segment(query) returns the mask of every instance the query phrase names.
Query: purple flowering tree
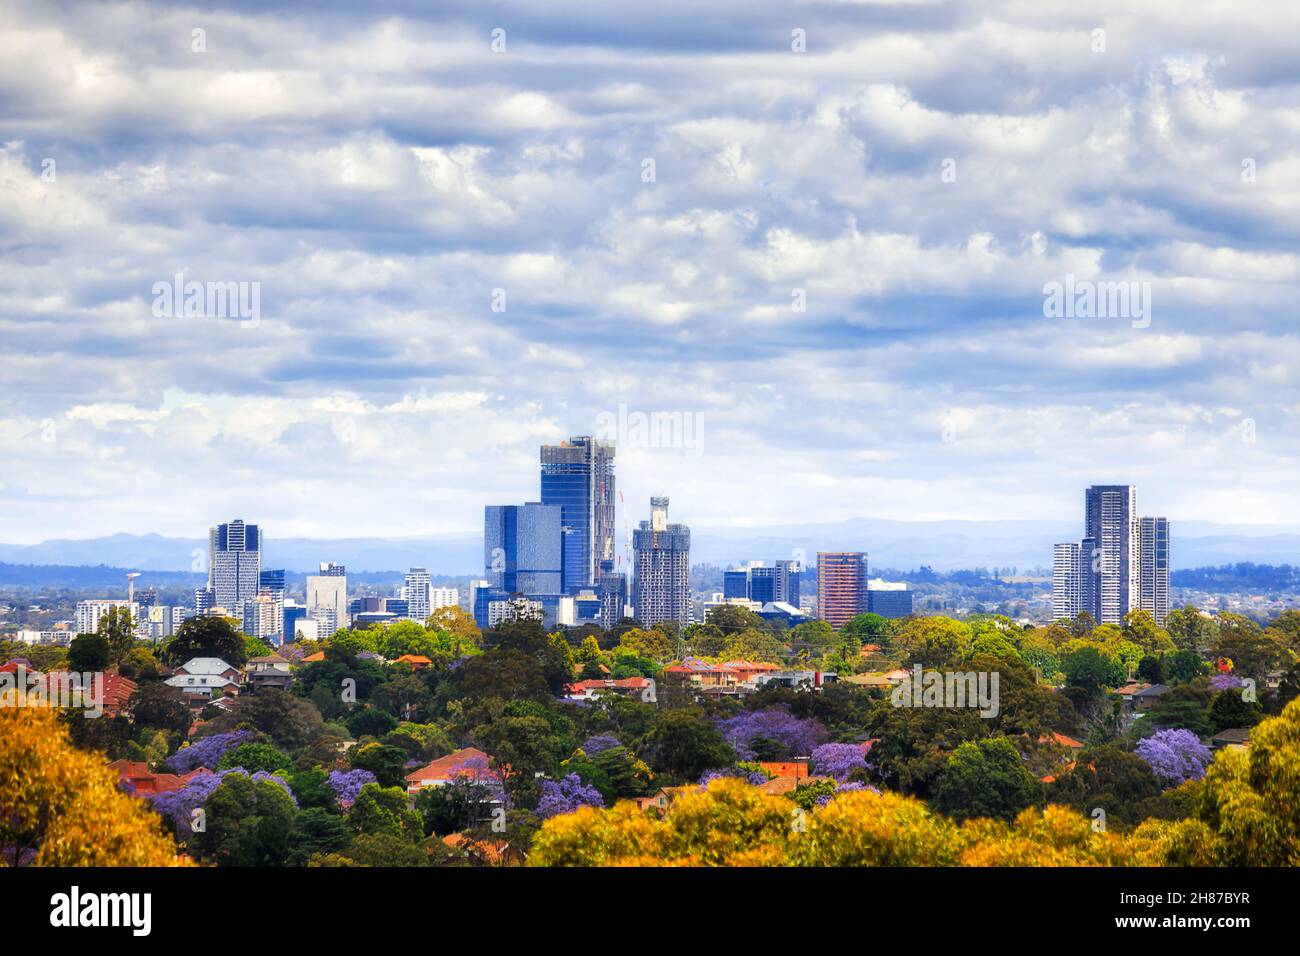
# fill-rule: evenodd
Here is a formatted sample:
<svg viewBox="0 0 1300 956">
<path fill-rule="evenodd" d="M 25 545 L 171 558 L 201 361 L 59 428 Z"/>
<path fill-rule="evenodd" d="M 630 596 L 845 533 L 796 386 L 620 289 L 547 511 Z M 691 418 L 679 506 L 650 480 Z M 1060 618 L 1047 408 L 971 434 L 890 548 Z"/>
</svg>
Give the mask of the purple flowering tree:
<svg viewBox="0 0 1300 956">
<path fill-rule="evenodd" d="M 334 792 L 336 803 L 343 809 L 349 808 L 356 800 L 362 787 L 368 783 L 377 782 L 377 778 L 372 772 L 362 769 L 355 769 L 348 771 L 335 770 L 330 773 L 328 781 Z"/>
<path fill-rule="evenodd" d="M 573 812 L 583 806 L 604 807 L 603 797 L 596 788 L 583 783 L 577 773 L 567 775 L 558 781 L 546 780 L 541 783 L 541 796 L 536 811 L 538 816 L 543 819 Z"/>
<path fill-rule="evenodd" d="M 719 721 L 718 728 L 742 761 L 759 759 L 760 753 L 769 759 L 780 759 L 784 757 L 808 755 L 828 738 L 827 730 L 817 720 L 798 718 L 792 715 L 786 706 L 778 705 L 760 710 L 743 712 L 734 717 Z"/>
<path fill-rule="evenodd" d="M 233 768 L 217 772 L 207 772 L 197 775 L 179 790 L 150 795 L 151 807 L 166 820 L 180 839 L 187 839 L 192 835 L 191 824 L 194 810 L 204 806 L 211 795 L 228 775 L 235 774 L 250 776 L 243 768 Z M 297 807 L 298 802 L 289 784 L 281 777 L 266 771 L 258 771 L 251 775 L 252 780 L 270 782 L 282 788 Z"/>
<path fill-rule="evenodd" d="M 751 770 L 741 767 L 730 767 L 708 770 L 702 775 L 698 784 L 706 789 L 713 780 L 723 778 L 739 778 L 754 786 L 759 786 L 768 782 L 768 776 L 760 770 Z"/>
<path fill-rule="evenodd" d="M 1155 775 L 1167 786 L 1177 786 L 1189 780 L 1201 779 L 1212 760 L 1211 752 L 1192 731 L 1184 729 L 1170 729 L 1158 731 L 1139 742 L 1135 748 L 1136 754 L 1148 763 Z"/>
<path fill-rule="evenodd" d="M 198 739 L 188 747 L 183 747 L 165 761 L 164 765 L 171 772 L 178 774 L 186 774 L 202 766 L 213 770 L 226 752 L 256 736 L 249 730 L 239 730 L 231 732 L 216 734 Z"/>
<path fill-rule="evenodd" d="M 864 753 L 859 745 L 843 743 L 826 743 L 814 749 L 811 754 L 810 773 L 830 776 L 839 781 L 845 781 L 855 770 L 866 769 L 867 765 Z"/>
<path fill-rule="evenodd" d="M 1212 690 L 1219 691 L 1235 689 L 1242 687 L 1242 681 L 1240 677 L 1229 673 L 1218 673 L 1211 677 L 1209 683 Z"/>
<path fill-rule="evenodd" d="M 580 747 L 588 757 L 609 750 L 623 747 L 622 742 L 612 734 L 601 734 L 588 738 Z"/>
</svg>

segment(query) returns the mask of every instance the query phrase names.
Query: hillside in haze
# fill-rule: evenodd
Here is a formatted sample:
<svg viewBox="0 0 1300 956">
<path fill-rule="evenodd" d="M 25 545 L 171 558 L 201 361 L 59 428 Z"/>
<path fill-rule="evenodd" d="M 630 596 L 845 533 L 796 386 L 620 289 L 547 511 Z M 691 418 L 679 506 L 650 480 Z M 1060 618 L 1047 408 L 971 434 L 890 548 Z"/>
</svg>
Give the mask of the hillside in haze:
<svg viewBox="0 0 1300 956">
<path fill-rule="evenodd" d="M 905 522 L 865 517 L 837 523 L 740 528 L 694 528 L 692 538 L 692 562 L 724 565 L 739 561 L 802 558 L 812 565 L 818 550 L 866 550 L 872 566 L 908 569 L 927 565 L 937 570 L 986 567 L 1050 568 L 1053 542 L 1079 539 L 1082 529 L 1071 523 L 1020 520 Z M 321 561 L 343 562 L 354 572 L 402 570 L 423 565 L 433 574 L 475 574 L 482 566 L 482 538 L 474 533 L 390 539 L 374 538 L 305 539 L 277 537 L 267 529 L 264 567 L 282 567 L 294 572 L 312 572 Z M 202 568 L 207 546 L 206 538 L 173 538 L 152 534 L 118 534 L 109 537 L 83 540 L 59 539 L 32 545 L 0 544 L 0 562 L 19 565 L 102 565 L 171 572 L 192 572 Z M 1173 524 L 1172 564 L 1176 569 L 1247 561 L 1300 564 L 1300 529 L 1289 527 L 1235 526 L 1190 521 Z"/>
</svg>

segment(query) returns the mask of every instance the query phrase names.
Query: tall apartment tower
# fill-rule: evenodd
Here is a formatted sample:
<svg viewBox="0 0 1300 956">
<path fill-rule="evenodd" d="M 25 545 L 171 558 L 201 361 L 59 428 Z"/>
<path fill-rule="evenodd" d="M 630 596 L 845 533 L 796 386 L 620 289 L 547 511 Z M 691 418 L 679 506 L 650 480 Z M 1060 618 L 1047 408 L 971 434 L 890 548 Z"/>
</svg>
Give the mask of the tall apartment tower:
<svg viewBox="0 0 1300 956">
<path fill-rule="evenodd" d="M 1052 596 L 1052 621 L 1073 620 L 1083 609 L 1082 596 L 1085 585 L 1085 565 L 1083 555 L 1083 545 L 1067 542 L 1054 545 Z"/>
<path fill-rule="evenodd" d="M 1085 495 L 1085 537 L 1092 542 L 1091 556 L 1082 556 L 1087 563 L 1087 587 L 1083 606 L 1098 623 L 1122 623 L 1126 615 L 1139 606 L 1139 569 L 1140 565 L 1139 532 L 1135 487 L 1130 485 L 1096 485 L 1088 488 Z"/>
<path fill-rule="evenodd" d="M 868 611 L 868 562 L 866 552 L 819 552 L 817 565 L 818 603 L 818 616 L 837 630 L 857 615 Z"/>
<path fill-rule="evenodd" d="M 407 603 L 407 617 L 421 623 L 425 622 L 432 612 L 432 588 L 430 576 L 424 567 L 413 567 L 405 574 L 402 596 Z"/>
<path fill-rule="evenodd" d="M 215 605 L 225 608 L 228 613 L 238 615 L 242 613 L 244 602 L 257 598 L 261 568 L 261 541 L 259 527 L 238 519 L 210 528 L 210 534 L 208 590 L 212 591 Z"/>
<path fill-rule="evenodd" d="M 1139 539 L 1140 560 L 1139 587 L 1139 607 L 1152 615 L 1156 623 L 1163 626 L 1169 610 L 1169 557 L 1170 541 L 1169 520 L 1164 517 L 1141 517 Z"/>
<path fill-rule="evenodd" d="M 319 574 L 306 576 L 306 604 L 308 616 L 316 619 L 320 625 L 332 634 L 334 629 L 347 627 L 349 622 L 346 569 L 344 565 L 322 562 L 319 567 Z"/>
<path fill-rule="evenodd" d="M 669 524 L 667 518 L 669 499 L 665 497 L 651 497 L 652 518 L 648 521 L 643 520 L 633 534 L 634 567 L 633 600 L 636 617 L 644 625 L 649 626 L 664 621 L 677 621 L 684 625 L 691 621 L 690 580 L 690 530 L 684 524 Z"/>
<path fill-rule="evenodd" d="M 542 445 L 540 451 L 541 504 L 561 506 L 563 524 L 564 572 L 563 591 L 570 594 L 597 585 L 602 561 L 614 559 L 615 505 L 614 446 L 587 436 L 579 436 L 557 445 Z"/>
</svg>

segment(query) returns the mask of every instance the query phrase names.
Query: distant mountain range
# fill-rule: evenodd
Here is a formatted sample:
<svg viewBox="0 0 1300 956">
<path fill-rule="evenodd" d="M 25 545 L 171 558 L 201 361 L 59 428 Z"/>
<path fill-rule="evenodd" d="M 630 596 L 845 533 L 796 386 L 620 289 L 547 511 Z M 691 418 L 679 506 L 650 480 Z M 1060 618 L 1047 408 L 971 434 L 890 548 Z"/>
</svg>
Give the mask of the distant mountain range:
<svg viewBox="0 0 1300 956">
<path fill-rule="evenodd" d="M 704 527 L 692 529 L 692 562 L 725 565 L 741 561 L 802 557 L 811 565 L 818 550 L 866 550 L 871 566 L 907 569 L 929 566 L 939 571 L 983 567 L 1050 568 L 1053 542 L 1078 540 L 1083 532 L 1077 523 L 1029 520 L 905 522 L 870 517 L 833 523 L 740 528 Z M 277 539 L 271 531 L 265 538 L 264 566 L 311 573 L 321 561 L 341 562 L 354 572 L 389 572 L 419 565 L 438 575 L 476 574 L 483 566 L 481 535 L 457 534 L 402 538 Z M 153 534 L 119 534 L 96 539 L 55 539 L 32 545 L 0 544 L 0 562 L 15 565 L 107 566 L 147 571 L 194 572 L 196 556 L 206 555 L 207 538 L 174 538 Z M 1173 521 L 1172 564 L 1179 569 L 1248 561 L 1273 564 L 1300 564 L 1300 527 L 1236 525 Z M 0 570 L 0 584 L 20 582 L 6 580 Z"/>
</svg>

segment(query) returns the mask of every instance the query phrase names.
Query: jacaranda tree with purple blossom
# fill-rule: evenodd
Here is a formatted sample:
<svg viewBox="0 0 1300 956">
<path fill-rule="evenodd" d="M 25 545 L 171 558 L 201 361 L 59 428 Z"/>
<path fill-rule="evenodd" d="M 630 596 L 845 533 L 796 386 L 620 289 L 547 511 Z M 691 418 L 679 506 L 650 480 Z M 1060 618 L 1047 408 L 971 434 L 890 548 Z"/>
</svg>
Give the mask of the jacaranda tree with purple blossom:
<svg viewBox="0 0 1300 956">
<path fill-rule="evenodd" d="M 1166 786 L 1177 786 L 1187 781 L 1201 779 L 1213 758 L 1211 752 L 1192 731 L 1182 729 L 1159 730 L 1140 741 L 1135 748 L 1136 754 L 1149 764 L 1153 772 Z"/>
<path fill-rule="evenodd" d="M 829 737 L 825 728 L 818 720 L 794 717 L 785 705 L 777 705 L 760 710 L 746 711 L 734 717 L 719 721 L 718 726 L 724 738 L 733 747 L 741 761 L 758 759 L 779 760 L 787 757 L 808 755 Z"/>
<path fill-rule="evenodd" d="M 362 787 L 369 783 L 377 782 L 376 776 L 368 770 L 360 769 L 355 769 L 347 771 L 335 770 L 329 774 L 329 784 L 334 792 L 336 803 L 343 809 L 349 808 L 356 800 Z"/>
<path fill-rule="evenodd" d="M 249 775 L 255 781 L 268 781 L 282 788 L 297 808 L 297 800 L 290 786 L 282 777 L 263 771 L 258 771 L 250 775 L 244 768 L 234 768 L 216 772 L 200 773 L 179 790 L 150 795 L 152 808 L 161 815 L 179 839 L 186 839 L 192 835 L 191 823 L 194 819 L 194 811 L 205 806 L 207 800 L 229 774 Z"/>
<path fill-rule="evenodd" d="M 183 747 L 165 761 L 166 768 L 173 773 L 185 774 L 201 767 L 215 770 L 222 757 L 230 750 L 239 745 L 254 738 L 256 734 L 247 730 L 238 730 L 200 738 L 187 747 Z"/>
<path fill-rule="evenodd" d="M 810 772 L 816 775 L 825 775 L 833 777 L 838 781 L 844 781 L 857 770 L 864 770 L 868 767 L 861 747 L 855 744 L 839 743 L 828 743 L 815 748 L 811 753 Z"/>
<path fill-rule="evenodd" d="M 558 781 L 546 780 L 541 783 L 541 796 L 535 813 L 542 819 L 573 812 L 583 806 L 604 807 L 603 797 L 595 787 L 583 783 L 578 774 L 569 774 Z"/>
</svg>

